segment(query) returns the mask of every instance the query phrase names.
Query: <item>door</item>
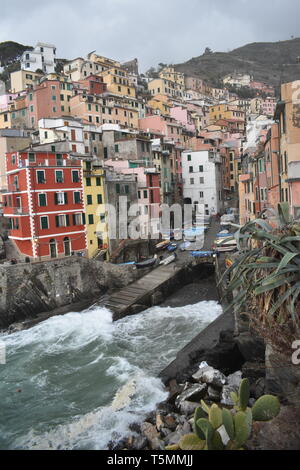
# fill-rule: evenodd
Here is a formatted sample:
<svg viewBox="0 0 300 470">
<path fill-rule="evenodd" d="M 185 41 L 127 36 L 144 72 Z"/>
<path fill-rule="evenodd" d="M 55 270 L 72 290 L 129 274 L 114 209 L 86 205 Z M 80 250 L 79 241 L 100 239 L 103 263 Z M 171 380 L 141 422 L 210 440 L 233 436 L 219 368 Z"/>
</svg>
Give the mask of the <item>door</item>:
<svg viewBox="0 0 300 470">
<path fill-rule="evenodd" d="M 64 248 L 65 256 L 69 256 L 71 255 L 70 242 L 69 238 L 67 237 L 65 238 L 64 239 Z"/>
<path fill-rule="evenodd" d="M 56 241 L 53 239 L 51 239 L 49 243 L 50 247 L 50 254 L 51 258 L 56 258 L 57 256 Z"/>
</svg>

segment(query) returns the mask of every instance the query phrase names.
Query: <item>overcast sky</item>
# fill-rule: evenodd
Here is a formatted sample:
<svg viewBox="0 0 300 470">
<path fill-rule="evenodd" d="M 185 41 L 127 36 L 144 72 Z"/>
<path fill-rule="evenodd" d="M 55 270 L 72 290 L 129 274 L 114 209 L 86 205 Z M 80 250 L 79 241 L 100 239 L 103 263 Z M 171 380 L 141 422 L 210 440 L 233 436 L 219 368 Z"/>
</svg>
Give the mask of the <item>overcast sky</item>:
<svg viewBox="0 0 300 470">
<path fill-rule="evenodd" d="M 159 62 L 176 63 L 201 55 L 207 46 L 216 51 L 227 51 L 251 42 L 276 41 L 300 36 L 299 26 L 300 8 L 300 0 L 134 0 L 51 0 L 47 2 L 39 0 L 0 0 L 0 41 L 11 40 L 32 46 L 38 41 L 54 43 L 57 47 L 57 56 L 70 59 L 79 56 L 85 56 L 88 52 L 95 50 L 102 55 L 123 61 L 138 57 L 140 65 L 140 71 L 144 71 L 152 65 L 156 66 Z"/>
</svg>

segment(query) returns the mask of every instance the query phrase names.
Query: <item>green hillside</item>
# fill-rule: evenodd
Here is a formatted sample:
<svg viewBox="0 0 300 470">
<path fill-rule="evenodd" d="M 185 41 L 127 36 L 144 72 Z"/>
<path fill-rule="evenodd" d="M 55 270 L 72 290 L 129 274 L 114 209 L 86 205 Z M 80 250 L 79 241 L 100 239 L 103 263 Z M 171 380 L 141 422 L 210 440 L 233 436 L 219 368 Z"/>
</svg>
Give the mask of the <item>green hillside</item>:
<svg viewBox="0 0 300 470">
<path fill-rule="evenodd" d="M 235 71 L 239 73 L 248 73 L 253 75 L 254 79 L 260 81 L 264 81 L 277 87 L 282 83 L 300 79 L 300 64 L 297 64 L 297 59 L 300 55 L 300 37 L 292 40 L 264 43 L 252 43 L 226 53 L 227 52 L 218 52 L 206 53 L 198 57 L 195 57 L 184 63 L 175 65 L 176 69 L 187 74 L 201 77 L 212 85 L 217 86 L 222 78 L 226 75 Z"/>
</svg>

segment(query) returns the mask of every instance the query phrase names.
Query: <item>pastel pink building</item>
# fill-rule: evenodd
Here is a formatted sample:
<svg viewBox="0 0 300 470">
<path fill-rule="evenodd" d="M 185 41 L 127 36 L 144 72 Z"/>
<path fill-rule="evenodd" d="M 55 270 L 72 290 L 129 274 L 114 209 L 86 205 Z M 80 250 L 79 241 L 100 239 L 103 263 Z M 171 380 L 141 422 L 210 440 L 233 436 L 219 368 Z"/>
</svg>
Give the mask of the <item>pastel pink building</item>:
<svg viewBox="0 0 300 470">
<path fill-rule="evenodd" d="M 276 99 L 272 97 L 269 97 L 262 101 L 261 106 L 261 110 L 263 114 L 269 116 L 273 116 L 275 112 L 277 101 Z"/>
<path fill-rule="evenodd" d="M 189 131 L 195 133 L 196 131 L 195 126 L 192 120 L 189 112 L 185 107 L 177 106 L 172 108 L 171 107 L 170 114 L 172 118 L 173 118 Z"/>
<path fill-rule="evenodd" d="M 1 95 L 0 96 L 0 111 L 2 110 L 6 110 L 10 107 L 9 106 L 13 104 L 15 99 L 25 94 L 24 92 L 22 93 L 8 93 Z"/>
<path fill-rule="evenodd" d="M 183 141 L 182 132 L 182 125 L 175 120 L 174 118 L 170 117 L 163 117 L 159 115 L 154 115 L 143 118 L 139 120 L 139 128 L 144 131 L 165 136 L 169 142 L 177 143 L 181 143 Z"/>
</svg>

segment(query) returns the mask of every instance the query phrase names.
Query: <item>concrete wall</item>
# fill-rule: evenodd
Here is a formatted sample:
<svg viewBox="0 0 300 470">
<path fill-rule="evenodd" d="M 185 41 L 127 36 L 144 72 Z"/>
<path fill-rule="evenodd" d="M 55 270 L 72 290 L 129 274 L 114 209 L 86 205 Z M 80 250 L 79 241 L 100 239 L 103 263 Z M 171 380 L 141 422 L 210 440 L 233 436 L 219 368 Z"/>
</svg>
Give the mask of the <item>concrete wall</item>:
<svg viewBox="0 0 300 470">
<path fill-rule="evenodd" d="M 15 322 L 34 317 L 39 313 L 46 312 L 69 304 L 72 311 L 72 303 L 84 300 L 96 301 L 109 289 L 114 289 L 123 287 L 134 281 L 141 276 L 140 272 L 131 266 L 118 266 L 94 260 L 89 260 L 82 258 L 71 257 L 65 259 L 42 263 L 9 265 L 0 265 L 0 328 L 4 328 Z"/>
</svg>

